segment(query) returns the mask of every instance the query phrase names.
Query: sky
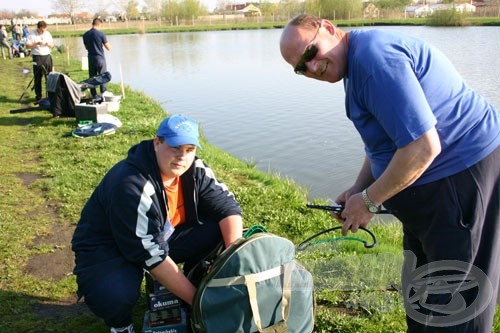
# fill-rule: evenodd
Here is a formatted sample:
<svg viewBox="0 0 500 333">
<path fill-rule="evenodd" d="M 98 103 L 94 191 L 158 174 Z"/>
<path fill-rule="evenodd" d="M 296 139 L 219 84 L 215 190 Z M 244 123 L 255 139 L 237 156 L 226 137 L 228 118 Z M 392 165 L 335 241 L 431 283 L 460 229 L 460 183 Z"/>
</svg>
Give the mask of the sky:
<svg viewBox="0 0 500 333">
<path fill-rule="evenodd" d="M 5 10 L 12 11 L 16 12 L 22 9 L 27 9 L 38 12 L 38 14 L 46 16 L 52 12 L 52 1 L 48 0 L 0 0 L 0 9 Z"/>
<path fill-rule="evenodd" d="M 5 10 L 17 12 L 23 9 L 29 9 L 38 12 L 39 15 L 46 16 L 53 12 L 52 7 L 52 0 L 0 0 L 0 10 Z M 216 0 L 201 0 L 201 3 L 208 7 L 209 10 L 213 10 L 215 6 Z M 142 1 L 139 0 L 140 6 L 141 8 Z M 111 1 L 102 0 L 109 3 Z"/>
</svg>

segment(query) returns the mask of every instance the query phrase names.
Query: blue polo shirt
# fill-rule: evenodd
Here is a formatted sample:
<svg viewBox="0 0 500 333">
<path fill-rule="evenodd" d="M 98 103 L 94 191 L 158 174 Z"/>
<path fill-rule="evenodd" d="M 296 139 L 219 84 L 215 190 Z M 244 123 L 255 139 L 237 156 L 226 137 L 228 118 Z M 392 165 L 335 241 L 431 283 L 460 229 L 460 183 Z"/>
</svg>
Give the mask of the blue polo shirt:
<svg viewBox="0 0 500 333">
<path fill-rule="evenodd" d="M 425 184 L 457 173 L 480 161 L 500 145 L 500 115 L 490 103 L 468 87 L 449 60 L 437 49 L 416 38 L 393 31 L 373 29 L 364 31 L 356 30 L 350 31 L 348 55 L 348 72 L 344 81 L 346 92 L 346 113 L 360 134 L 365 145 L 366 154 L 370 158 L 373 176 L 377 179 L 387 167 L 397 149 L 407 145 L 421 136 L 435 126 L 439 135 L 442 151 L 424 173 L 413 185 Z"/>
<path fill-rule="evenodd" d="M 107 38 L 104 33 L 97 29 L 93 28 L 84 33 L 83 38 L 84 45 L 88 52 L 88 57 L 105 57 L 103 45 L 107 43 Z"/>
</svg>

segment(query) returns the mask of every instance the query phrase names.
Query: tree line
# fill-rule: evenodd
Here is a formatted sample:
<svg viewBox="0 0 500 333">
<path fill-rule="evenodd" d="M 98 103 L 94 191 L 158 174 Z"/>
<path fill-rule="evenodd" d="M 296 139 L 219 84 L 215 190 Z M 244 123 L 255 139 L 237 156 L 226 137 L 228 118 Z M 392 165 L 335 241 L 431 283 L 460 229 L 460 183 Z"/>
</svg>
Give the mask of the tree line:
<svg viewBox="0 0 500 333">
<path fill-rule="evenodd" d="M 362 16 L 363 10 L 370 3 L 382 10 L 402 10 L 407 6 L 412 5 L 415 0 L 373 0 L 368 2 L 361 0 L 259 0 L 254 2 L 231 0 L 216 0 L 216 8 L 207 8 L 201 0 L 144 0 L 141 8 L 138 0 L 97 0 L 93 2 L 90 10 L 88 0 L 52 0 L 52 6 L 53 14 L 68 15 L 74 24 L 78 19 L 80 13 L 87 13 L 91 17 L 98 17 L 105 18 L 111 16 L 123 21 L 144 19 L 169 21 L 173 23 L 177 20 L 188 20 L 211 14 L 233 14 L 237 4 L 253 4 L 260 9 L 262 16 L 269 17 L 292 17 L 298 14 L 307 12 L 329 19 L 346 19 Z M 0 10 L 0 18 L 23 17 L 37 16 L 36 12 L 26 9 L 15 13 L 10 13 Z M 469 0 L 442 0 L 443 3 L 457 3 L 470 2 Z M 500 0 L 489 0 L 490 4 L 498 4 Z"/>
</svg>

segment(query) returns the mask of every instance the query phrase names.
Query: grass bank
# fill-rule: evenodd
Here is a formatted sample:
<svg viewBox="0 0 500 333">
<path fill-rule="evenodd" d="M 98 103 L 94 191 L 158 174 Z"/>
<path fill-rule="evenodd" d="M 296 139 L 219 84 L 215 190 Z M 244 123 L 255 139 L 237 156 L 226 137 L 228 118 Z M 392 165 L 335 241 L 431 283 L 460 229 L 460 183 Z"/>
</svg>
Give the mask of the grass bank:
<svg viewBox="0 0 500 333">
<path fill-rule="evenodd" d="M 73 259 L 69 241 L 83 205 L 106 171 L 126 154 L 131 145 L 154 136 L 156 127 L 166 114 L 160 104 L 141 93 L 125 87 L 126 98 L 122 102 L 120 111 L 115 114 L 124 124 L 114 135 L 82 139 L 67 135 L 77 126 L 74 118 L 53 119 L 48 111 L 40 110 L 18 113 L 9 113 L 33 102 L 34 95 L 29 86 L 31 78 L 31 63 L 29 58 L 1 61 L 0 79 L 2 83 L 0 94 L 0 192 L 0 314 L 0 332 L 109 332 L 103 323 L 90 313 L 83 303 L 76 303 L 76 278 L 71 274 Z M 357 241 L 342 241 L 324 244 L 299 254 L 299 259 L 314 273 L 317 301 L 316 332 L 328 333 L 383 332 L 406 332 L 405 318 L 400 295 L 399 267 L 401 262 L 401 228 L 397 222 L 385 223 L 374 222 L 369 226 L 378 239 L 378 246 L 369 250 Z M 258 171 L 252 164 L 242 161 L 203 140 L 204 149 L 199 152 L 201 157 L 209 163 L 221 180 L 231 188 L 243 206 L 245 226 L 263 225 L 271 232 L 287 238 L 297 244 L 314 233 L 336 225 L 327 213 L 306 208 L 307 192 L 292 181 Z M 64 54 L 54 53 L 55 68 L 64 68 L 76 83 L 86 78 L 87 73 L 79 70 L 80 62 L 72 62 L 68 65 Z M 134 323 L 138 332 L 141 327 L 146 304 L 145 296 L 136 307 Z M 110 90 L 120 95 L 120 87 L 112 84 Z M 500 332 L 500 325 L 497 314 L 495 332 Z M 190 110 L 170 110 L 187 114 Z M 19 100 L 24 90 L 27 94 Z M 358 237 L 367 237 L 359 232 Z"/>
</svg>

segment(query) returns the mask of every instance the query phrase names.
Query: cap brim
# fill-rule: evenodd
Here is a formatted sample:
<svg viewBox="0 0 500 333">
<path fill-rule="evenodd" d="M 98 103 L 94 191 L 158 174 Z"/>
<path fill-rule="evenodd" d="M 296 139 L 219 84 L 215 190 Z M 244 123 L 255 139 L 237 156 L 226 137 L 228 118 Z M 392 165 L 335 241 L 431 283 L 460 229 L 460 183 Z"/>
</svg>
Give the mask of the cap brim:
<svg viewBox="0 0 500 333">
<path fill-rule="evenodd" d="M 172 138 L 165 137 L 165 139 L 167 143 L 170 147 L 176 147 L 184 145 L 194 145 L 200 148 L 201 148 L 201 146 L 198 140 L 191 137 L 187 137 L 178 136 L 174 137 L 170 137 Z"/>
</svg>

